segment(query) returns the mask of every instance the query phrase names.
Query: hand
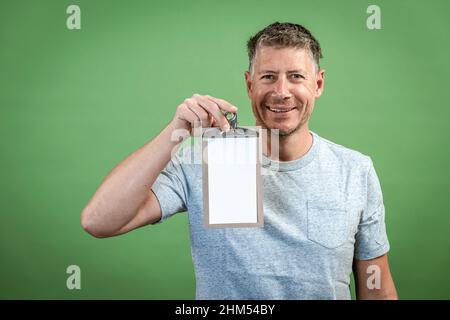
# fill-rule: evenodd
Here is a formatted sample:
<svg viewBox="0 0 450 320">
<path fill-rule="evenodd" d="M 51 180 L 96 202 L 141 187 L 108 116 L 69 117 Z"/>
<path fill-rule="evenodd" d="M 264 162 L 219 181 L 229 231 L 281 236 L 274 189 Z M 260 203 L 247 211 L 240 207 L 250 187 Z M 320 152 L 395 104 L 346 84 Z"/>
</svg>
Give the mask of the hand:
<svg viewBox="0 0 450 320">
<path fill-rule="evenodd" d="M 228 102 L 222 99 L 212 97 L 208 95 L 204 95 L 194 94 L 191 98 L 185 99 L 183 103 L 178 106 L 175 115 L 171 122 L 173 129 L 186 129 L 192 134 L 193 129 L 200 126 L 203 127 L 220 127 L 223 131 L 227 131 L 230 129 L 229 124 L 224 115 L 226 111 L 234 113 L 237 112 L 237 108 Z"/>
</svg>

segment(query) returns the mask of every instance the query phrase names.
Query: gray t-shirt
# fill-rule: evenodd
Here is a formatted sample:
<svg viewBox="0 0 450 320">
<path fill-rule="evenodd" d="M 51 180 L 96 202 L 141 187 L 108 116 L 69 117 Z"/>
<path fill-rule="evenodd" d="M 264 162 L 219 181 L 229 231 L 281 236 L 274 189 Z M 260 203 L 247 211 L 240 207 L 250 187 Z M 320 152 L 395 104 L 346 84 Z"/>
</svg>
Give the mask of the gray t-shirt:
<svg viewBox="0 0 450 320">
<path fill-rule="evenodd" d="M 385 254 L 389 249 L 384 220 L 385 214 L 380 184 L 370 157 L 331 142 L 312 132 L 314 142 L 307 154 L 297 160 L 285 162 L 275 162 L 263 156 L 262 178 L 264 202 L 264 228 L 205 228 L 203 223 L 202 178 L 201 162 L 191 160 L 198 159 L 196 141 L 191 139 L 192 144 L 180 149 L 161 173 L 152 187 L 160 203 L 163 217 L 158 224 L 176 213 L 188 211 L 192 255 L 196 279 L 196 299 L 350 299 L 350 281 L 353 259 L 368 260 Z"/>
</svg>

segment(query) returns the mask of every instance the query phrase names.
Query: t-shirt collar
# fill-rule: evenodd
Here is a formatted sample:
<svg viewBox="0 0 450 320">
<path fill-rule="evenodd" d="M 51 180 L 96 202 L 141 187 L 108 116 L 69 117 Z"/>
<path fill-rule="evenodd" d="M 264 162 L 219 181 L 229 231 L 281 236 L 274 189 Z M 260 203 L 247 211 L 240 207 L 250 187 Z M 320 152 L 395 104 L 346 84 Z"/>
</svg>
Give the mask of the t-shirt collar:
<svg viewBox="0 0 450 320">
<path fill-rule="evenodd" d="M 310 148 L 305 155 L 297 159 L 289 161 L 278 161 L 270 159 L 263 154 L 262 157 L 262 167 L 270 169 L 276 171 L 291 171 L 300 169 L 306 166 L 316 157 L 319 145 L 319 137 L 315 132 L 310 131 L 313 139 L 312 144 Z"/>
</svg>

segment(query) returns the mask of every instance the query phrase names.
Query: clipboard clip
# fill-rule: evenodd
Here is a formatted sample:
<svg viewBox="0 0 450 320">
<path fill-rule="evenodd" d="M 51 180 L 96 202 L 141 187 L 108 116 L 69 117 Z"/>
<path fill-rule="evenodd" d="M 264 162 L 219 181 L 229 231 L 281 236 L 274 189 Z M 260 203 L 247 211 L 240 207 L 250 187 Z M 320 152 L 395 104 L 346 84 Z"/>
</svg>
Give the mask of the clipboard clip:
<svg viewBox="0 0 450 320">
<path fill-rule="evenodd" d="M 224 115 L 230 125 L 231 130 L 232 129 L 236 129 L 237 127 L 237 113 L 227 112 Z"/>
<path fill-rule="evenodd" d="M 225 117 L 229 123 L 230 127 L 230 129 L 229 133 L 226 132 L 221 130 L 221 132 L 220 132 L 222 136 L 228 135 L 232 134 L 231 135 L 235 137 L 240 135 L 247 136 L 250 132 L 253 135 L 254 132 L 248 128 L 240 127 L 238 125 L 237 113 L 227 112 L 226 111 L 224 115 Z"/>
<path fill-rule="evenodd" d="M 219 138 L 217 137 L 225 138 L 229 138 L 234 137 L 232 138 L 244 137 L 242 138 L 251 137 L 257 137 L 260 135 L 257 131 L 247 128 L 238 126 L 237 113 L 225 112 L 224 115 L 230 126 L 230 130 L 228 132 L 224 131 L 218 127 L 206 128 L 202 135 L 203 138 Z"/>
</svg>

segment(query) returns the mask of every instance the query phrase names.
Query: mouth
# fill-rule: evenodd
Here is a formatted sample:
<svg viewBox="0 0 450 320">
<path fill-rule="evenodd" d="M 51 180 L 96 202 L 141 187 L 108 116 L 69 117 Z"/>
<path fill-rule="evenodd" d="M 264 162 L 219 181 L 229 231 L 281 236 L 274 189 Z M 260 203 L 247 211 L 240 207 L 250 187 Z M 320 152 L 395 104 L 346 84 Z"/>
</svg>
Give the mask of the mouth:
<svg viewBox="0 0 450 320">
<path fill-rule="evenodd" d="M 298 108 L 296 107 L 272 107 L 265 105 L 266 109 L 272 112 L 277 113 L 286 113 L 294 110 Z"/>
</svg>

